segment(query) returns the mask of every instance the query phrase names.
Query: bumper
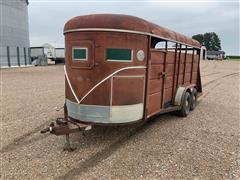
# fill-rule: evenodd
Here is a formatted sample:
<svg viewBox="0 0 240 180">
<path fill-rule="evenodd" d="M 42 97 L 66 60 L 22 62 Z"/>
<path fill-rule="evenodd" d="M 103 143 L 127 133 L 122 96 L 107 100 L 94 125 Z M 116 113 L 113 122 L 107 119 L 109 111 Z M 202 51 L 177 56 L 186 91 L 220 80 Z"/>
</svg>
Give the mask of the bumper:
<svg viewBox="0 0 240 180">
<path fill-rule="evenodd" d="M 79 104 L 66 99 L 66 104 L 69 118 L 70 117 L 79 120 L 83 122 L 96 123 L 101 123 L 106 124 L 110 123 L 111 124 L 126 123 L 133 122 L 139 120 L 143 118 L 143 103 L 135 104 L 131 105 L 111 106 L 90 105 Z"/>
</svg>

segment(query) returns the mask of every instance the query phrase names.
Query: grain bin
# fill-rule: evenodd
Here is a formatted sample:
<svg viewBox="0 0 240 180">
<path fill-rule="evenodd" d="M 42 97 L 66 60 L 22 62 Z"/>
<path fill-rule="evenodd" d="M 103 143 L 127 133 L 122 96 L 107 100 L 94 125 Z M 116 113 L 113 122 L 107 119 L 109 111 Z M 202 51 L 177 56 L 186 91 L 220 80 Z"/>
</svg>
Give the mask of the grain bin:
<svg viewBox="0 0 240 180">
<path fill-rule="evenodd" d="M 16 0 L 12 1 L 6 0 L 0 0 L 0 37 L 1 41 L 0 42 L 0 67 L 11 67 L 26 66 L 30 64 L 29 51 L 29 38 L 28 15 L 28 0 Z"/>
</svg>

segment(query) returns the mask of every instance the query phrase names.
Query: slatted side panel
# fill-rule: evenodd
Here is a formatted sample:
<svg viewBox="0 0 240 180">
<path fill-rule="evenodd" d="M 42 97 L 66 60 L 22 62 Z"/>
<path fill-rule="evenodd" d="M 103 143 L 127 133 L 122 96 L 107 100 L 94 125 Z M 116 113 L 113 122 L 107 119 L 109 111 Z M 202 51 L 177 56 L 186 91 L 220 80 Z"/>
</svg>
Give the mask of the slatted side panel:
<svg viewBox="0 0 240 180">
<path fill-rule="evenodd" d="M 150 69 L 149 73 L 150 77 L 148 87 L 148 105 L 147 112 L 148 116 L 154 114 L 158 112 L 162 109 L 168 107 L 171 103 L 175 95 L 178 86 L 185 86 L 191 84 L 197 84 L 198 67 L 199 55 L 195 54 L 191 52 L 186 53 L 186 51 L 178 49 L 177 52 L 173 51 L 169 51 L 165 52 L 151 50 L 151 58 Z M 166 75 L 164 80 L 161 74 L 165 70 Z M 166 64 L 164 64 L 164 59 L 166 55 Z M 165 105 L 162 108 L 162 102 Z M 164 81 L 164 85 L 163 82 Z"/>
</svg>

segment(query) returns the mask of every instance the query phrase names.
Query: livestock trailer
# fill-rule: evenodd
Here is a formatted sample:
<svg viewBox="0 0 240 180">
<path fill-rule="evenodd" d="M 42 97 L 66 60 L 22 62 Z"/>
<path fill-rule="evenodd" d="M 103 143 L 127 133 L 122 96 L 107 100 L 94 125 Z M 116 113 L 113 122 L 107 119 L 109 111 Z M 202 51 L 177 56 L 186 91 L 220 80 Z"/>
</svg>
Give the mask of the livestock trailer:
<svg viewBox="0 0 240 180">
<path fill-rule="evenodd" d="M 64 28 L 65 42 L 65 92 L 64 118 L 58 120 L 42 131 L 43 133 L 49 131 L 56 135 L 66 135 L 66 142 L 69 147 L 69 134 L 83 129 L 88 129 L 93 126 L 123 125 L 145 121 L 151 117 L 158 114 L 175 111 L 181 116 L 187 116 L 196 106 L 197 98 L 202 92 L 201 80 L 199 67 L 201 46 L 197 41 L 175 32 L 134 16 L 109 14 L 96 14 L 94 15 L 79 16 L 70 20 L 66 23 Z"/>
</svg>

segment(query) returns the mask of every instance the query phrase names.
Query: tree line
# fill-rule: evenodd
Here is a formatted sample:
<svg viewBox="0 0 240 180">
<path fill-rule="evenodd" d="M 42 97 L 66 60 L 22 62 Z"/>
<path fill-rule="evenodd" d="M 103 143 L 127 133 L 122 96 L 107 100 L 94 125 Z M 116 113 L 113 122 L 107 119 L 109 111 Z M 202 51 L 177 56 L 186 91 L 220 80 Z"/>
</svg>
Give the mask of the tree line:
<svg viewBox="0 0 240 180">
<path fill-rule="evenodd" d="M 204 34 L 198 34 L 191 37 L 196 40 L 200 43 L 201 43 L 201 45 L 205 46 L 208 51 L 217 51 L 221 50 L 221 41 L 217 34 L 214 32 L 208 32 Z"/>
</svg>

